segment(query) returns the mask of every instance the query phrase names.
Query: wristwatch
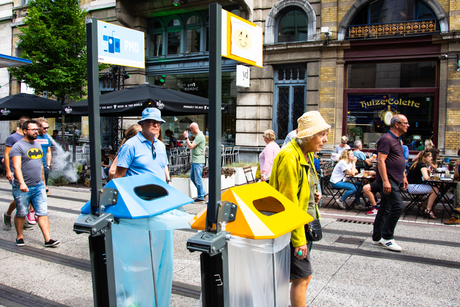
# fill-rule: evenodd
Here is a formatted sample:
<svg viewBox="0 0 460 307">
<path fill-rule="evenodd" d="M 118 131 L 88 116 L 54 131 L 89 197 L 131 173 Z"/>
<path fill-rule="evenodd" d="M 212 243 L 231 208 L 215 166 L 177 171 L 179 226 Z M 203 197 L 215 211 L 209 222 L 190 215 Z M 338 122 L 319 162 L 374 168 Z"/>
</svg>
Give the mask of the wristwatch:
<svg viewBox="0 0 460 307">
<path fill-rule="evenodd" d="M 172 182 L 172 180 L 168 180 L 166 181 L 167 183 Z"/>
</svg>

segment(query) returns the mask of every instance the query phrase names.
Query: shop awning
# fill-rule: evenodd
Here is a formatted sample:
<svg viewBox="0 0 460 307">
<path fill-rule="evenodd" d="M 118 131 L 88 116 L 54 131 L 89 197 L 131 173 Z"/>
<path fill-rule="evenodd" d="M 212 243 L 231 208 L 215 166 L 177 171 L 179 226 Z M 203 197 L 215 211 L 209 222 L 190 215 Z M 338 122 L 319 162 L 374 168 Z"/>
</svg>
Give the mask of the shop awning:
<svg viewBox="0 0 460 307">
<path fill-rule="evenodd" d="M 163 116 L 169 116 L 191 114 L 207 114 L 209 107 L 209 100 L 205 98 L 174 90 L 165 87 L 147 84 L 143 84 L 106 94 L 100 96 L 100 116 L 140 116 L 146 107 L 154 107 L 160 109 Z M 68 115 L 88 115 L 88 99 L 65 105 L 64 109 Z"/>
<path fill-rule="evenodd" d="M 18 120 L 22 116 L 28 116 L 32 118 L 41 117 L 59 117 L 61 114 L 61 103 L 57 101 L 26 93 L 21 93 L 9 96 L 0 99 L 0 120 Z"/>
<path fill-rule="evenodd" d="M 18 66 L 27 65 L 33 63 L 29 60 L 23 59 L 18 57 L 10 56 L 2 54 L 0 54 L 0 68 L 10 67 L 14 67 Z"/>
</svg>

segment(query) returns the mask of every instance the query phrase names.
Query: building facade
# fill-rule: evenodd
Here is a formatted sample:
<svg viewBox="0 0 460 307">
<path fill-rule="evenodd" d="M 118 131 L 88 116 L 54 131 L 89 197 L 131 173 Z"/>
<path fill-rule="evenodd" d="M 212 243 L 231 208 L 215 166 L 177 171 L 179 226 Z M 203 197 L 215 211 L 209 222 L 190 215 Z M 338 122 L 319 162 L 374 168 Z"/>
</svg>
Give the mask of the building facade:
<svg viewBox="0 0 460 307">
<path fill-rule="evenodd" d="M 238 88 L 235 83 L 236 61 L 223 58 L 223 103 L 227 104 L 223 118 L 222 141 L 242 147 L 240 151 L 246 153 L 246 160 L 256 160 L 259 152 L 265 145 L 261 134 L 267 129 L 273 129 L 280 144 L 289 132 L 296 127 L 296 119 L 307 110 L 319 110 L 332 127 L 326 149 L 333 149 L 343 135 L 347 135 L 350 141 L 361 140 L 366 148 L 372 148 L 379 136 L 388 131 L 389 117 L 400 112 L 407 116 L 411 125 L 403 141 L 413 150 L 420 149 L 423 141 L 430 138 L 443 153 L 454 154 L 460 145 L 460 2 L 453 0 L 364 0 L 353 1 L 331 0 L 284 0 L 280 1 L 255 0 L 251 1 L 219 1 L 223 8 L 261 26 L 264 32 L 263 68 L 251 67 L 250 88 Z M 148 82 L 207 97 L 208 74 L 209 26 L 208 6 L 212 1 L 176 0 L 145 1 L 81 0 L 81 8 L 87 10 L 89 16 L 145 32 L 146 70 L 127 68 L 130 78 L 124 82 L 126 86 Z M 12 51 L 26 4 L 14 0 L 10 27 L 12 32 Z M 182 118 L 167 119 L 168 128 L 180 133 L 186 125 L 181 125 Z M 201 127 L 207 127 L 207 116 L 201 115 L 187 119 L 198 121 Z"/>
</svg>

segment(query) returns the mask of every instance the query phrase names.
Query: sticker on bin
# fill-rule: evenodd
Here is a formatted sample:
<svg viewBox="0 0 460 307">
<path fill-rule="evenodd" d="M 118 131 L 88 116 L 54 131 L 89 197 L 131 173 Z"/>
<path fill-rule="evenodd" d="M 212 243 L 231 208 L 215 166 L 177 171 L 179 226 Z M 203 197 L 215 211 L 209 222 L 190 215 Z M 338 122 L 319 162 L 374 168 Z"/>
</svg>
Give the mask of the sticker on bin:
<svg viewBox="0 0 460 307">
<path fill-rule="evenodd" d="M 277 238 L 301 226 L 314 220 L 311 216 L 301 209 L 271 186 L 264 182 L 235 187 L 231 188 L 221 195 L 221 200 L 230 202 L 237 205 L 236 221 L 230 222 L 226 225 L 225 230 L 236 236 L 253 239 L 272 239 Z M 190 223 L 192 229 L 204 230 L 206 222 L 206 210 L 202 210 Z"/>
</svg>

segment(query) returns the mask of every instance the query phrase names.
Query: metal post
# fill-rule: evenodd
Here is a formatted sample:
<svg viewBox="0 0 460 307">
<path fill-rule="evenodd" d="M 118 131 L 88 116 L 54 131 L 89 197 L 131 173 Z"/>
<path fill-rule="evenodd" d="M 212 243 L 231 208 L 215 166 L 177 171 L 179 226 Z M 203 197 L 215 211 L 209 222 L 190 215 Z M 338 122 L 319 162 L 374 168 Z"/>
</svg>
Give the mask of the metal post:
<svg viewBox="0 0 460 307">
<path fill-rule="evenodd" d="M 212 227 L 216 222 L 216 215 L 218 202 L 220 202 L 221 186 L 221 95 L 222 89 L 221 82 L 222 78 L 221 39 L 221 5 L 215 3 L 211 3 L 209 8 L 210 24 L 209 30 L 210 40 L 209 63 L 209 128 L 210 132 L 209 145 L 209 199 L 207 211 L 206 226 L 206 231 L 211 231 Z"/>
<path fill-rule="evenodd" d="M 97 18 L 88 18 L 86 23 L 87 43 L 87 65 L 88 87 L 88 112 L 89 118 L 90 150 L 91 180 L 91 214 L 96 215 L 96 211 L 99 205 L 99 191 L 102 187 L 102 176 L 100 168 L 101 162 L 101 157 L 100 153 L 101 145 L 100 135 L 101 137 L 100 122 L 100 106 L 99 93 L 95 91 L 99 88 L 97 41 Z"/>
</svg>

